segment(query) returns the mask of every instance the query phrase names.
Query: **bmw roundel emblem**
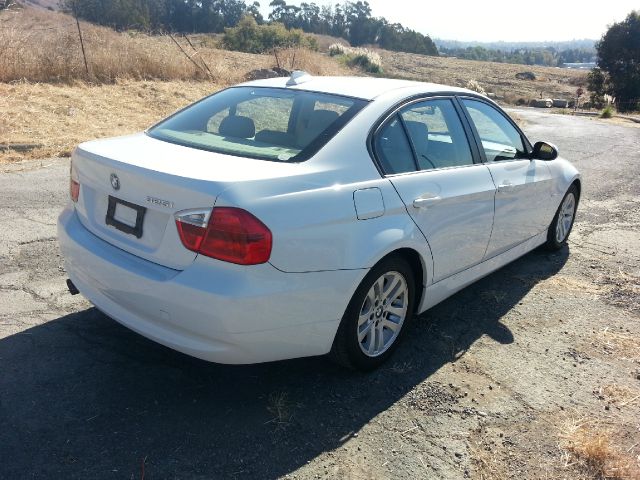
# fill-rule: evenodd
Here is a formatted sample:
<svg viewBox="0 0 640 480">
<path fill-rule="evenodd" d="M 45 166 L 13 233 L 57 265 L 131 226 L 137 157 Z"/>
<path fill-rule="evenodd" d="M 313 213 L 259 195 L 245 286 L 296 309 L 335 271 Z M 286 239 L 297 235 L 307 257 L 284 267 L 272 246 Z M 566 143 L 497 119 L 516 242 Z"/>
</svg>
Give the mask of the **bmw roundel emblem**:
<svg viewBox="0 0 640 480">
<path fill-rule="evenodd" d="M 114 190 L 119 190 L 120 188 L 120 181 L 118 176 L 114 173 L 112 173 L 110 177 L 110 183 Z"/>
</svg>

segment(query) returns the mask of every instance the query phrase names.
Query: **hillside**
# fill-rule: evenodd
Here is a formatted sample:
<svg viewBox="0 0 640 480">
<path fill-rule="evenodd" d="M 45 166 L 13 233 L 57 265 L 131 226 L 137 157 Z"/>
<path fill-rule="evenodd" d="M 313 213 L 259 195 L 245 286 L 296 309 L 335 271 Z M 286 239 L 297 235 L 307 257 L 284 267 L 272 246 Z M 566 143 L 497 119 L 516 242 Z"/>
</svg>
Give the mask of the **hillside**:
<svg viewBox="0 0 640 480">
<path fill-rule="evenodd" d="M 39 145 L 25 153 L 12 150 L 0 151 L 0 160 L 16 160 L 69 154 L 74 146 L 84 140 L 139 131 L 179 108 L 219 89 L 245 80 L 250 72 L 276 66 L 277 61 L 286 68 L 302 69 L 316 75 L 364 75 L 360 71 L 347 68 L 339 61 L 323 53 L 297 49 L 279 52 L 278 60 L 272 55 L 257 55 L 218 49 L 218 37 L 204 34 L 175 38 L 180 47 L 168 36 L 155 36 L 134 32 L 117 32 L 108 28 L 81 22 L 89 72 L 87 78 L 75 22 L 70 16 L 40 8 L 25 8 L 19 11 L 0 13 L 0 117 L 0 145 L 22 143 Z M 383 60 L 384 75 L 465 87 L 470 80 L 477 80 L 485 90 L 496 94 L 499 100 L 508 103 L 540 97 L 573 97 L 577 84 L 585 82 L 586 72 L 542 67 L 529 67 L 432 57 L 379 50 Z M 516 80 L 515 73 L 531 70 L 538 76 L 536 81 Z M 332 37 L 319 37 L 321 50 L 331 43 Z"/>
<path fill-rule="evenodd" d="M 383 60 L 384 71 L 387 75 L 464 87 L 469 80 L 476 80 L 488 92 L 496 94 L 497 98 L 505 103 L 514 104 L 520 100 L 526 103 L 533 98 L 574 98 L 577 86 L 586 84 L 586 71 L 547 67 L 485 62 L 438 57 L 432 57 L 379 50 Z M 515 75 L 521 72 L 534 72 L 536 80 L 518 80 Z"/>
<path fill-rule="evenodd" d="M 155 80 L 211 80 L 225 84 L 236 83 L 243 80 L 248 71 L 275 66 L 275 58 L 271 55 L 254 55 L 218 49 L 218 39 L 208 35 L 198 35 L 186 37 L 163 35 L 152 35 L 131 31 L 121 32 L 84 22 L 80 22 L 87 62 L 85 66 L 76 23 L 72 17 L 62 13 L 30 7 L 0 14 L 0 83 L 23 80 L 42 82 L 68 82 L 80 79 L 101 83 L 112 83 L 118 79 Z M 288 68 L 304 69 L 314 74 L 347 74 L 350 70 L 324 55 L 313 52 L 296 52 L 295 64 L 285 60 Z M 293 58 L 293 52 L 283 52 L 283 56 Z"/>
</svg>

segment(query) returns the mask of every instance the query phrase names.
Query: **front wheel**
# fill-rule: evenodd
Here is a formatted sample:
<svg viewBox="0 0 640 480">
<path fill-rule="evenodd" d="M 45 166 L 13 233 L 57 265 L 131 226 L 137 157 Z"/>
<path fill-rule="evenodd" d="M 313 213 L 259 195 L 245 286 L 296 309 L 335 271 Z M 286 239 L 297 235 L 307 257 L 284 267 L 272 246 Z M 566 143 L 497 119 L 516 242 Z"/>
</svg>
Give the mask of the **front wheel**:
<svg viewBox="0 0 640 480">
<path fill-rule="evenodd" d="M 408 263 L 401 257 L 390 257 L 377 264 L 366 276 L 354 294 L 343 317 L 330 353 L 332 359 L 345 366 L 362 370 L 371 370 L 379 366 L 392 354 L 400 340 L 406 324 L 414 311 L 415 284 L 413 272 Z"/>
<path fill-rule="evenodd" d="M 573 226 L 579 198 L 577 186 L 572 185 L 565 195 L 560 205 L 548 230 L 546 246 L 548 250 L 560 250 L 566 243 Z"/>
</svg>

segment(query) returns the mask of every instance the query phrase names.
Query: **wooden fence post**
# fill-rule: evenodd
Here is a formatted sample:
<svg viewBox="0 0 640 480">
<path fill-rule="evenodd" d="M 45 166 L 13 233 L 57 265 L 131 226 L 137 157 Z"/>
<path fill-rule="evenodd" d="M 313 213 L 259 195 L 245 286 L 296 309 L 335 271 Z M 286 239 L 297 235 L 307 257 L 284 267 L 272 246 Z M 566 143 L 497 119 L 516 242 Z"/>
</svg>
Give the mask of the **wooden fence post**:
<svg viewBox="0 0 640 480">
<path fill-rule="evenodd" d="M 88 80 L 90 76 L 88 66 L 85 49 L 83 39 L 79 22 L 76 12 L 74 10 L 74 15 L 76 22 L 82 51 L 87 78 Z"/>
</svg>

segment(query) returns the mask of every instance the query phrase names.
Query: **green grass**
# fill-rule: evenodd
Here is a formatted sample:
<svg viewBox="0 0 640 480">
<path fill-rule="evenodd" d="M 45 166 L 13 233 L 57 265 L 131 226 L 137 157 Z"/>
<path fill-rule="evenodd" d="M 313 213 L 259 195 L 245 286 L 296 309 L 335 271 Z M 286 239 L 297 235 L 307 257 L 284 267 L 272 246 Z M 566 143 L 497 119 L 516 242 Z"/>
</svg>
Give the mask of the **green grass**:
<svg viewBox="0 0 640 480">
<path fill-rule="evenodd" d="M 614 111 L 610 104 L 603 109 L 603 110 L 600 115 L 601 118 L 606 119 L 612 118 Z"/>
</svg>

